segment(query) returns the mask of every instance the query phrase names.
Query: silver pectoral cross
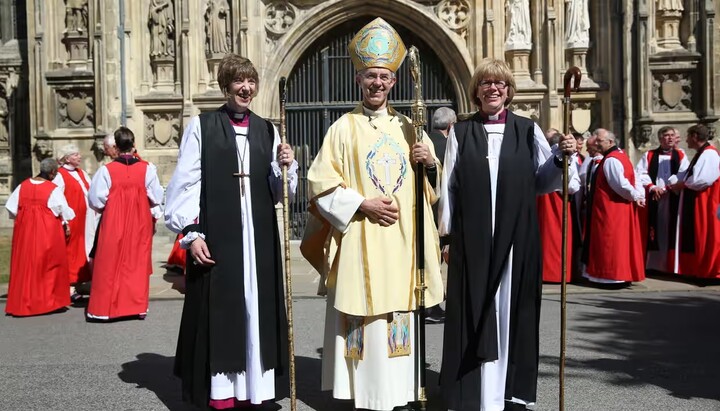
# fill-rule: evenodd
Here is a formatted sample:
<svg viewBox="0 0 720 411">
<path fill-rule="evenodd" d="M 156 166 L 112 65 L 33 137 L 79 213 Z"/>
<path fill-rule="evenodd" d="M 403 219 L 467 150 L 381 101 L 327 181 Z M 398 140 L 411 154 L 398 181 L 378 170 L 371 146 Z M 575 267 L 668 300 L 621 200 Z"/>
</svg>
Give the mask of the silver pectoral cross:
<svg viewBox="0 0 720 411">
<path fill-rule="evenodd" d="M 233 173 L 234 178 L 235 177 L 239 177 L 240 179 L 241 192 L 241 196 L 244 196 L 245 194 L 245 189 L 244 178 L 246 177 L 250 177 L 250 174 L 248 173 L 241 172 L 239 173 Z"/>
<path fill-rule="evenodd" d="M 377 163 L 382 166 L 384 166 L 385 170 L 386 184 L 391 184 L 391 170 L 390 166 L 396 164 L 397 162 L 398 161 L 390 157 L 386 152 L 381 159 L 377 160 Z"/>
</svg>

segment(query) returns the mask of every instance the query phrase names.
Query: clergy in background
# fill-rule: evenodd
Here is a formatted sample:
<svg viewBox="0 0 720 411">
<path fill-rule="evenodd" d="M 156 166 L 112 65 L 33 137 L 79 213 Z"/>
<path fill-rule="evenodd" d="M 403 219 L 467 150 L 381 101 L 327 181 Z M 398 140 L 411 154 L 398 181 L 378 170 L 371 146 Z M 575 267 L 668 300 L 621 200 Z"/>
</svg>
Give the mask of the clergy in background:
<svg viewBox="0 0 720 411">
<path fill-rule="evenodd" d="M 56 160 L 48 158 L 41 161 L 39 175 L 24 181 L 16 188 L 8 199 L 5 206 L 11 219 L 15 219 L 12 244 L 9 288 L 5 312 L 14 316 L 28 316 L 49 313 L 65 307 L 70 304 L 70 298 L 67 259 L 65 243 L 69 233 L 66 223 L 75 217 L 73 210 L 69 207 L 61 189 L 51 182 L 57 173 L 58 165 Z"/>
<path fill-rule="evenodd" d="M 436 305 L 443 300 L 443 286 L 440 274 L 439 240 L 433 219 L 431 205 L 437 197 L 428 178 L 436 178 L 440 166 L 428 136 L 417 144 L 411 121 L 388 105 L 388 95 L 397 81 L 395 73 L 406 55 L 405 47 L 395 30 L 386 21 L 377 18 L 361 29 L 349 43 L 349 52 L 356 71 L 355 81 L 360 88 L 362 101 L 352 112 L 344 114 L 327 131 L 321 148 L 307 174 L 313 206 L 329 231 L 319 244 L 328 246 L 322 250 L 321 264 L 316 265 L 328 290 L 322 365 L 322 391 L 330 390 L 335 399 L 353 400 L 357 409 L 386 410 L 402 407 L 418 398 L 418 362 L 415 328 L 418 303 L 415 290 L 418 280 L 415 259 L 415 163 L 423 163 L 428 176 L 424 182 L 424 200 L 419 206 L 424 208 L 424 240 L 421 245 L 425 251 L 426 306 Z"/>
<path fill-rule="evenodd" d="M 115 142 L 119 153 L 118 157 L 98 170 L 91 183 L 89 193 L 89 205 L 102 216 L 93 268 L 93 278 L 86 316 L 91 320 L 106 320 L 136 316 L 143 319 L 147 313 L 149 293 L 149 277 L 152 273 L 152 239 L 154 232 L 154 222 L 151 209 L 161 203 L 164 194 L 154 166 L 133 156 L 135 140 L 132 130 L 122 126 L 114 132 Z"/>
<path fill-rule="evenodd" d="M 674 239 L 670 239 L 670 229 L 676 225 L 679 206 L 679 194 L 669 189 L 670 184 L 678 181 L 678 174 L 686 171 L 689 165 L 685 152 L 676 146 L 675 131 L 673 127 L 666 126 L 659 129 L 657 134 L 660 146 L 654 150 L 647 151 L 642 157 L 635 168 L 636 177 L 645 190 L 647 207 L 640 209 L 640 225 L 644 240 L 646 259 L 646 270 L 652 270 L 663 273 L 672 272 L 672 266 L 668 257 L 668 252 Z"/>
<path fill-rule="evenodd" d="M 182 381 L 183 398 L 199 407 L 221 409 L 261 403 L 275 398 L 275 379 L 287 371 L 287 326 L 279 234 L 275 206 L 283 197 L 281 167 L 288 166 L 289 195 L 294 196 L 297 184 L 297 165 L 290 146 L 281 142 L 279 134 L 273 125 L 250 110 L 249 106 L 258 91 L 258 73 L 250 60 L 235 54 L 227 54 L 220 63 L 217 80 L 227 100 L 221 108 L 193 117 L 184 131 L 176 169 L 168 186 L 165 213 L 165 223 L 173 232 L 185 234 L 180 243 L 189 250 L 186 271 L 186 290 L 175 363 L 175 373 Z"/>
<path fill-rule="evenodd" d="M 607 284 L 621 284 L 628 285 L 632 282 L 639 282 L 645 280 L 644 257 L 642 250 L 642 239 L 637 208 L 645 206 L 645 192 L 636 181 L 634 169 L 627 154 L 617 146 L 615 134 L 605 129 L 595 130 L 597 149 L 603 154 L 603 158 L 593 176 L 591 200 L 586 206 L 590 208 L 589 220 L 586 225 L 587 248 L 588 252 L 587 263 L 583 276 L 596 283 Z"/>
<path fill-rule="evenodd" d="M 550 283 L 560 283 L 562 279 L 562 229 L 563 199 L 562 190 L 557 190 L 550 193 L 537 196 L 537 204 L 543 261 L 543 281 Z M 573 196 L 580 188 L 579 179 L 572 179 L 569 183 L 569 200 L 566 205 L 568 216 L 566 257 L 567 271 L 567 281 L 570 282 L 573 270 L 573 252 L 574 244 L 577 239 L 575 227 L 576 223 L 571 210 Z M 557 132 L 548 139 L 551 148 L 559 144 L 562 134 Z"/>
<path fill-rule="evenodd" d="M 711 134 L 706 126 L 699 124 L 688 128 L 686 138 L 688 148 L 697 150 L 685 173 L 680 173 L 678 182 L 670 187 L 681 195 L 678 221 L 671 231 L 672 246 L 670 254 L 673 270 L 676 274 L 704 279 L 720 279 L 720 221 L 714 217 L 720 205 L 720 156 L 717 149 L 710 144 Z"/>
<path fill-rule="evenodd" d="M 94 211 L 88 208 L 88 191 L 91 177 L 80 167 L 82 157 L 77 146 L 73 144 L 68 144 L 60 149 L 57 157 L 60 164 L 57 175 L 53 181 L 62 191 L 70 207 L 74 210 L 76 217 L 69 223 L 70 237 L 67 243 L 67 253 L 70 285 L 74 285 L 89 281 L 91 277 L 89 262 L 89 255 L 93 245 L 97 219 Z M 74 300 L 80 297 L 76 292 L 70 297 Z"/>
<path fill-rule="evenodd" d="M 440 235 L 450 235 L 446 314 L 440 384 L 450 410 L 497 410 L 524 409 L 536 400 L 542 270 L 542 260 L 536 201 L 536 195 L 562 188 L 562 155 L 576 153 L 576 141 L 572 135 L 563 136 L 555 149 L 551 149 L 542 130 L 532 120 L 516 115 L 507 109 L 516 91 L 515 81 L 509 66 L 502 60 L 485 59 L 478 66 L 472 78 L 468 93 L 479 110 L 469 120 L 458 122 L 449 136 L 445 156 L 440 209 Z M 570 159 L 570 181 L 578 179 L 574 154 Z"/>
</svg>

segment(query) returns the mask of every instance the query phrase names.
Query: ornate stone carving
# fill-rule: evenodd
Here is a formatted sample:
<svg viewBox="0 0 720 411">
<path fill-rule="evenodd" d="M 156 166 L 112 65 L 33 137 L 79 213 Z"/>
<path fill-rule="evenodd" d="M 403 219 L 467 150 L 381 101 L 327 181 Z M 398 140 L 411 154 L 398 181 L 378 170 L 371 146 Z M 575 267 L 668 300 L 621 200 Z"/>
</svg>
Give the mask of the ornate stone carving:
<svg viewBox="0 0 720 411">
<path fill-rule="evenodd" d="M 653 133 L 652 125 L 648 124 L 637 126 L 632 130 L 632 135 L 633 143 L 637 149 L 641 150 L 649 148 L 649 147 Z"/>
<path fill-rule="evenodd" d="M 66 27 L 65 32 L 87 32 L 88 28 L 88 0 L 65 0 L 65 21 Z"/>
<path fill-rule="evenodd" d="M 9 147 L 9 115 L 8 96 L 5 88 L 0 84 L 0 149 Z"/>
<path fill-rule="evenodd" d="M 510 103 L 509 107 L 515 114 L 529 118 L 536 122 L 540 122 L 540 102 L 521 102 L 517 103 Z"/>
<path fill-rule="evenodd" d="M 267 31 L 272 34 L 279 36 L 288 32 L 294 23 L 296 18 L 296 14 L 293 6 L 284 1 L 276 1 L 267 5 L 265 11 L 265 19 L 264 23 Z"/>
<path fill-rule="evenodd" d="M 148 26 L 150 33 L 151 40 L 150 45 L 150 54 L 151 58 L 162 57 L 175 57 L 175 48 L 174 44 L 175 34 L 174 3 L 170 0 L 151 0 L 149 8 L 148 19 Z"/>
<path fill-rule="evenodd" d="M 50 141 L 51 140 L 43 139 L 42 140 L 38 139 L 35 144 L 33 148 L 33 153 L 35 154 L 38 161 L 41 161 L 46 158 L 52 157 L 54 153 L 52 145 Z"/>
<path fill-rule="evenodd" d="M 657 112 L 680 111 L 692 111 L 692 81 L 688 73 L 654 73 L 653 78 L 653 110 Z"/>
<path fill-rule="evenodd" d="M 566 0 L 565 43 L 565 48 L 589 48 L 589 38 L 590 22 L 588 4 L 588 0 Z"/>
<path fill-rule="evenodd" d="M 94 98 L 91 90 L 59 90 L 56 92 L 58 106 L 58 126 L 62 128 L 79 128 L 94 127 Z"/>
<path fill-rule="evenodd" d="M 470 3 L 466 0 L 443 0 L 438 5 L 436 9 L 436 14 L 438 17 L 448 28 L 465 37 L 467 33 L 467 29 L 470 19 Z"/>
<path fill-rule="evenodd" d="M 144 114 L 145 134 L 145 148 L 175 148 L 179 147 L 180 137 L 180 124 L 179 113 L 175 112 L 150 112 Z"/>
<path fill-rule="evenodd" d="M 532 38 L 529 2 L 528 0 L 506 0 L 506 21 L 507 33 L 505 45 L 506 50 L 530 50 L 532 47 Z"/>
<path fill-rule="evenodd" d="M 208 0 L 208 5 L 205 16 L 206 22 L 206 56 L 220 55 L 224 55 L 232 50 L 232 46 L 230 25 L 231 11 L 229 6 L 227 0 Z"/>
<path fill-rule="evenodd" d="M 684 9 L 683 0 L 656 0 L 656 22 L 657 44 L 660 49 L 669 50 L 683 48 L 679 38 L 680 24 L 683 14 Z"/>
<path fill-rule="evenodd" d="M 571 129 L 576 132 L 583 133 L 592 130 L 595 114 L 595 105 L 593 101 L 580 101 L 571 103 Z"/>
</svg>

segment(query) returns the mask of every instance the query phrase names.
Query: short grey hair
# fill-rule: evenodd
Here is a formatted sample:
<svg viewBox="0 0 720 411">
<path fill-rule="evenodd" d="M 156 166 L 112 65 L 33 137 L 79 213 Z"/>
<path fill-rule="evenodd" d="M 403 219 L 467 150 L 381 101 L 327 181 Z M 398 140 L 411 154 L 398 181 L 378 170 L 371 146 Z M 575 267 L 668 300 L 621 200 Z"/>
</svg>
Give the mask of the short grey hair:
<svg viewBox="0 0 720 411">
<path fill-rule="evenodd" d="M 451 109 L 447 107 L 439 107 L 434 113 L 432 119 L 432 126 L 434 130 L 444 130 L 457 121 L 456 113 Z"/>
<path fill-rule="evenodd" d="M 592 136 L 598 136 L 601 131 L 605 131 L 608 139 L 609 140 L 613 142 L 617 143 L 617 139 L 615 134 L 611 131 L 603 128 L 598 128 L 592 132 Z"/>
<path fill-rule="evenodd" d="M 549 137 L 547 138 L 548 142 L 551 147 L 555 145 L 560 144 L 559 143 L 563 137 L 563 134 L 559 132 L 556 132 Z"/>
<path fill-rule="evenodd" d="M 103 144 L 107 144 L 109 146 L 116 146 L 114 134 L 111 133 L 106 135 L 103 140 Z"/>
<path fill-rule="evenodd" d="M 40 163 L 40 173 L 43 174 L 48 175 L 57 171 L 59 166 L 57 161 L 53 158 L 44 158 Z"/>
</svg>

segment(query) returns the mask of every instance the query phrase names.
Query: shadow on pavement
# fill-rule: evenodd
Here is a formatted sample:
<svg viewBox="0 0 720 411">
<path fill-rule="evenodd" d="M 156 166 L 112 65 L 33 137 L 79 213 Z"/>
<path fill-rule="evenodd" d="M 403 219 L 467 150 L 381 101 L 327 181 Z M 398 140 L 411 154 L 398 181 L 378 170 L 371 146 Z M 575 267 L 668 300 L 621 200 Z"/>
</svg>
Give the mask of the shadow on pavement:
<svg viewBox="0 0 720 411">
<path fill-rule="evenodd" d="M 579 332 L 584 335 L 580 342 L 585 349 L 604 355 L 593 355 L 593 359 L 577 361 L 567 358 L 566 369 L 570 374 L 593 368 L 611 375 L 609 383 L 617 386 L 652 385 L 668 390 L 671 396 L 682 399 L 700 398 L 720 401 L 720 391 L 717 386 L 720 376 L 720 329 L 717 325 L 720 317 L 720 299 L 717 293 L 692 293 L 685 296 L 659 297 L 651 299 L 635 300 L 630 296 L 599 299 L 589 298 L 569 303 L 577 313 L 568 324 L 568 333 Z M 543 356 L 541 362 L 557 366 L 558 356 Z M 603 310 L 592 312 L 582 311 L 582 306 L 591 306 Z"/>
<path fill-rule="evenodd" d="M 180 381 L 174 376 L 173 371 L 174 357 L 168 357 L 153 353 L 142 353 L 137 355 L 137 360 L 122 364 L 122 371 L 117 375 L 121 380 L 127 383 L 136 384 L 136 388 L 149 390 L 155 393 L 158 398 L 169 410 L 176 411 L 189 411 L 196 410 L 196 408 L 187 404 L 182 401 Z"/>
</svg>

